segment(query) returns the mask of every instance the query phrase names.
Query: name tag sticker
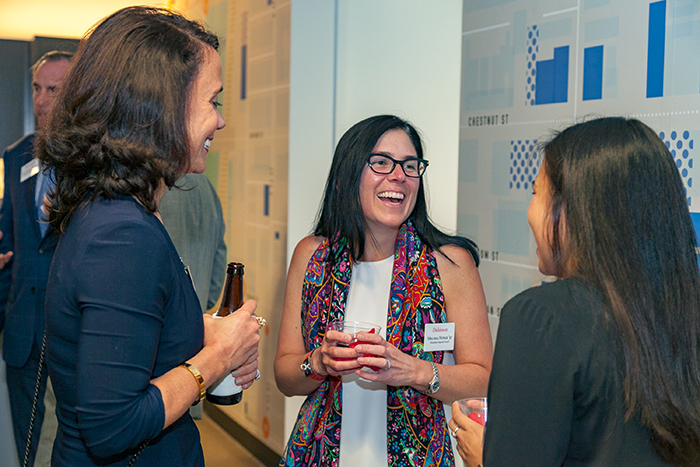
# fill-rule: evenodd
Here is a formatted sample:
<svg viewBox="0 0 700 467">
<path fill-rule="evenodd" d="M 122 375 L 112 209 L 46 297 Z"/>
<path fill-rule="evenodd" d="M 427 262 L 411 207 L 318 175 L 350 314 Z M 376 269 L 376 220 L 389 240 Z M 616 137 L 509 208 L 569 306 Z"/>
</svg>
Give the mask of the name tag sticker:
<svg viewBox="0 0 700 467">
<path fill-rule="evenodd" d="M 425 325 L 424 340 L 424 351 L 428 352 L 437 351 L 450 351 L 454 350 L 455 323 L 430 323 Z"/>
<path fill-rule="evenodd" d="M 34 176 L 38 174 L 39 170 L 39 159 L 35 158 L 21 167 L 20 182 L 21 183 Z"/>
</svg>

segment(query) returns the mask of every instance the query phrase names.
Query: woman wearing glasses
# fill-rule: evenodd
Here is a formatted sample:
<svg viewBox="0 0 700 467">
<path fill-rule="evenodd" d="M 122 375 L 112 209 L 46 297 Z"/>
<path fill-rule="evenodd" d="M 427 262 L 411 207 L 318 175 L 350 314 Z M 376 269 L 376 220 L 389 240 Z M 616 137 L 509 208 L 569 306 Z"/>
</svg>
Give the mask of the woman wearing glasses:
<svg viewBox="0 0 700 467">
<path fill-rule="evenodd" d="M 317 225 L 313 234 L 297 244 L 289 269 L 275 370 L 278 387 L 286 395 L 307 395 L 280 466 L 321 466 L 454 465 L 454 460 L 442 403 L 485 393 L 491 365 L 492 346 L 482 285 L 477 271 L 478 255 L 473 241 L 443 233 L 428 221 L 422 177 L 428 166 L 416 128 L 400 118 L 387 115 L 371 117 L 356 124 L 344 134 L 336 148 Z M 433 323 L 455 323 L 454 348 L 424 349 L 426 330 Z M 353 338 L 347 334 L 327 329 L 328 324 L 341 319 L 375 323 L 387 332 L 358 334 L 355 348 L 347 347 Z"/>
</svg>

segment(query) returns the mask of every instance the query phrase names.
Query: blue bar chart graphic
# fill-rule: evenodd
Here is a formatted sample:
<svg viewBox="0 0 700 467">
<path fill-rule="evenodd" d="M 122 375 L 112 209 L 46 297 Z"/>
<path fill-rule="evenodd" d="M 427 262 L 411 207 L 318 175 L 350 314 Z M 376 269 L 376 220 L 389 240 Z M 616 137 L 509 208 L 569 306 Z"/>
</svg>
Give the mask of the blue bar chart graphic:
<svg viewBox="0 0 700 467">
<path fill-rule="evenodd" d="M 603 81 L 603 67 L 604 45 L 599 46 L 584 48 L 583 83 L 583 93 L 582 97 L 583 101 L 590 100 L 602 99 Z"/>
<path fill-rule="evenodd" d="M 647 85 L 646 98 L 663 97 L 664 77 L 665 38 L 666 32 L 666 0 L 649 3 L 648 47 L 647 54 Z"/>
<path fill-rule="evenodd" d="M 553 48 L 553 58 L 548 60 L 538 60 L 540 49 L 539 45 L 540 29 L 537 25 L 528 26 L 527 47 L 527 64 L 526 105 L 539 105 L 568 102 L 569 62 L 569 45 Z"/>
<path fill-rule="evenodd" d="M 562 46 L 554 49 L 554 57 L 549 60 L 537 61 L 536 70 L 536 81 L 535 104 L 538 105 L 567 102 L 568 90 L 569 47 L 570 46 Z"/>
<path fill-rule="evenodd" d="M 541 283 L 535 241 L 527 227 L 527 214 L 533 188 L 544 155 L 541 143 L 576 122 L 606 115 L 620 115 L 641 120 L 653 129 L 665 145 L 680 176 L 689 211 L 700 211 L 700 172 L 694 159 L 700 159 L 700 148 L 694 148 L 700 137 L 700 59 L 700 0 L 464 0 L 461 120 L 459 138 L 458 232 L 475 240 L 481 249 L 482 265 L 480 269 L 492 326 L 497 325 L 501 306 L 524 288 Z M 691 213 L 696 232 L 700 239 L 700 212 Z"/>
</svg>

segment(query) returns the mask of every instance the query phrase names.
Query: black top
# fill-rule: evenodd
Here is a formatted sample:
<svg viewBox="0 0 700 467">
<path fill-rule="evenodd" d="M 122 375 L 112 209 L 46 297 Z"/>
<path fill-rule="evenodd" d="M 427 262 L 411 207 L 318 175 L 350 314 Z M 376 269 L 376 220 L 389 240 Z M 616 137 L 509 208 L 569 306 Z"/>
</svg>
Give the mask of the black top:
<svg viewBox="0 0 700 467">
<path fill-rule="evenodd" d="M 651 444 L 649 431 L 641 425 L 639 416 L 635 416 L 625 423 L 624 393 L 621 373 L 616 362 L 616 357 L 621 358 L 621 349 L 612 324 L 606 315 L 602 295 L 579 280 L 567 279 L 527 290 L 509 301 L 502 310 L 489 388 L 489 410 L 484 450 L 484 467 L 546 467 L 550 466 L 651 467 L 667 465 L 655 452 Z"/>
<path fill-rule="evenodd" d="M 149 382 L 196 354 L 203 346 L 203 324 L 201 308 L 191 282 L 167 233 L 159 220 L 130 197 L 120 197 L 111 201 L 99 198 L 74 213 L 56 249 L 47 287 L 47 356 L 50 375 L 56 396 L 59 426 L 51 464 L 61 466 L 126 465 L 134 451 L 146 440 L 150 441 L 135 465 L 162 466 L 195 466 L 204 464 L 198 431 L 188 412 L 163 431 L 165 412 L 160 390 Z"/>
</svg>

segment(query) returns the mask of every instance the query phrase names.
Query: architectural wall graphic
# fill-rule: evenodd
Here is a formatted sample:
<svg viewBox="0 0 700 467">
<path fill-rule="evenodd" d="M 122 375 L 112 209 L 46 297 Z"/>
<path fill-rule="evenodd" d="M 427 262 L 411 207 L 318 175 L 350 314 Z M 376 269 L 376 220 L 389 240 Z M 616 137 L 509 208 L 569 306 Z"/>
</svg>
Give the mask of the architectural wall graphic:
<svg viewBox="0 0 700 467">
<path fill-rule="evenodd" d="M 501 307 L 514 295 L 549 278 L 543 277 L 537 269 L 536 246 L 527 222 L 527 208 L 532 195 L 532 184 L 540 165 L 539 145 L 557 131 L 591 116 L 621 115 L 640 119 L 652 127 L 672 153 L 685 187 L 688 205 L 696 227 L 700 227 L 700 216 L 696 143 L 700 134 L 700 61 L 693 58 L 700 55 L 700 3 L 695 0 L 513 0 L 483 1 L 465 0 L 463 4 L 463 30 L 458 221 L 458 232 L 475 240 L 480 247 L 482 260 L 480 270 L 485 289 L 492 326 L 497 323 Z"/>
<path fill-rule="evenodd" d="M 512 147 L 510 155 L 511 165 L 510 171 L 511 179 L 509 184 L 509 188 L 518 190 L 520 189 L 532 191 L 533 183 L 539 170 L 540 162 L 540 158 L 538 157 L 537 144 L 536 140 L 514 140 L 510 142 Z"/>
<path fill-rule="evenodd" d="M 694 138 L 688 130 L 682 131 L 673 130 L 669 132 L 660 131 L 659 135 L 671 153 L 684 183 L 684 187 L 687 197 L 688 205 L 692 210 L 692 197 L 689 191 L 692 187 L 693 183 L 693 158 L 691 155 L 694 149 Z"/>
<path fill-rule="evenodd" d="M 666 0 L 649 3 L 648 41 L 647 52 L 647 76 L 646 74 L 647 87 L 646 98 L 663 96 L 664 61 L 665 49 L 666 11 Z"/>
<path fill-rule="evenodd" d="M 268 324 L 261 333 L 259 363 L 262 378 L 250 389 L 244 392 L 243 401 L 234 407 L 219 407 L 236 422 L 280 455 L 285 442 L 283 428 L 285 398 L 276 387 L 273 370 L 286 276 L 289 81 L 290 0 L 183 0 L 173 2 L 173 7 L 182 11 L 189 17 L 202 20 L 220 37 L 224 92 L 220 95 L 221 111 L 228 125 L 216 133 L 208 158 L 206 172 L 220 195 L 226 223 L 226 239 L 229 260 L 245 263 L 245 298 L 257 300 L 257 314 L 266 318 Z"/>
</svg>

